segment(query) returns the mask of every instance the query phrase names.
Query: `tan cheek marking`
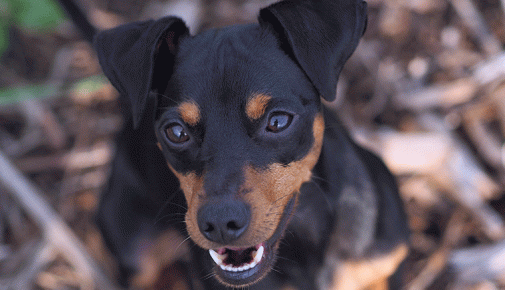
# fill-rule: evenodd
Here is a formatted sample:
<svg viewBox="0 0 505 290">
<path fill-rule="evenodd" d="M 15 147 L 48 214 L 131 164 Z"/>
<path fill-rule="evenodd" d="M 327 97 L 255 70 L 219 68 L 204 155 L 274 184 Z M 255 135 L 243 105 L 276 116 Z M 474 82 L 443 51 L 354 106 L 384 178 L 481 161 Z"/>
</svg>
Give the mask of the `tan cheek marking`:
<svg viewBox="0 0 505 290">
<path fill-rule="evenodd" d="M 203 188 L 203 176 L 198 176 L 195 172 L 191 172 L 184 174 L 177 171 L 169 164 L 168 165 L 169 167 L 174 174 L 178 179 L 180 183 L 180 187 L 184 194 L 189 208 L 193 204 L 194 200 L 195 194 L 200 192 Z"/>
<path fill-rule="evenodd" d="M 315 117 L 313 128 L 314 138 L 314 144 L 307 156 L 300 160 L 291 163 L 286 166 L 279 164 L 273 164 L 264 170 L 258 170 L 248 166 L 245 170 L 245 188 L 253 190 L 247 195 L 248 200 L 257 211 L 253 211 L 253 215 L 251 227 L 262 237 L 257 239 L 268 239 L 276 229 L 286 205 L 293 195 L 300 190 L 300 188 L 304 182 L 310 181 L 312 175 L 311 171 L 317 162 L 322 147 L 324 131 L 324 117 L 320 114 Z M 264 216 L 259 216 L 258 211 Z M 272 225 L 267 227 L 264 225 Z"/>
<path fill-rule="evenodd" d="M 380 289 L 385 286 L 384 284 L 385 280 L 391 276 L 396 270 L 400 264 L 406 257 L 409 251 L 407 245 L 401 244 L 388 254 L 378 255 L 358 261 L 339 261 L 333 280 L 333 284 L 331 289 L 354 289 L 358 290 L 363 289 Z"/>
<path fill-rule="evenodd" d="M 247 115 L 250 120 L 256 120 L 262 117 L 271 98 L 270 96 L 262 94 L 254 94 L 247 102 L 245 110 Z"/>
<path fill-rule="evenodd" d="M 184 101 L 178 106 L 177 110 L 180 116 L 184 122 L 191 126 L 193 126 L 197 125 L 201 118 L 200 109 L 198 105 L 193 101 Z"/>
<path fill-rule="evenodd" d="M 156 143 L 158 148 L 159 148 L 160 151 L 163 151 L 162 148 L 161 144 L 158 142 Z"/>
<path fill-rule="evenodd" d="M 314 143 L 308 154 L 303 159 L 291 163 L 286 166 L 277 163 L 270 165 L 266 172 L 260 174 L 266 176 L 271 189 L 266 191 L 268 199 L 272 202 L 284 196 L 298 191 L 303 183 L 310 181 L 312 174 L 312 170 L 319 158 L 322 146 L 324 133 L 324 120 L 321 114 L 318 114 L 315 119 L 313 125 Z"/>
<path fill-rule="evenodd" d="M 206 249 L 215 248 L 216 246 L 202 235 L 199 229 L 197 221 L 197 214 L 202 198 L 205 194 L 203 187 L 204 175 L 200 176 L 193 172 L 191 172 L 184 174 L 178 172 L 168 163 L 169 167 L 178 179 L 180 184 L 180 187 L 184 194 L 188 207 L 185 217 L 186 226 L 187 230 L 193 241 L 201 247 Z"/>
</svg>

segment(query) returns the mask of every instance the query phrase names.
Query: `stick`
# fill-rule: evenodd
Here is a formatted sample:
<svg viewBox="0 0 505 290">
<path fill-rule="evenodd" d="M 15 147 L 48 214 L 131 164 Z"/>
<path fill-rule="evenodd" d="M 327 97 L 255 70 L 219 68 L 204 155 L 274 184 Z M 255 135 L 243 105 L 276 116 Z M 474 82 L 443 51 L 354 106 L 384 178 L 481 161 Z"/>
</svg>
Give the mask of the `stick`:
<svg viewBox="0 0 505 290">
<path fill-rule="evenodd" d="M 488 55 L 494 55 L 501 51 L 501 46 L 499 41 L 490 33 L 488 28 L 482 16 L 477 9 L 472 1 L 468 0 L 451 0 L 450 2 L 457 12 L 462 20 L 470 30 L 474 37 L 476 37 L 479 41 Z"/>
<path fill-rule="evenodd" d="M 65 257 L 67 261 L 75 267 L 77 273 L 82 277 L 84 286 L 85 284 L 90 289 L 94 288 L 95 283 L 90 279 L 93 277 L 101 289 L 116 289 L 106 276 L 102 273 L 87 252 L 82 244 L 65 222 L 60 218 L 41 196 L 41 193 L 15 168 L 12 165 L 4 155 L 0 151 L 0 181 L 5 187 L 22 206 L 30 217 L 39 225 L 42 230 L 45 239 L 49 243 Z"/>
<path fill-rule="evenodd" d="M 13 290 L 18 289 L 30 289 L 29 284 L 45 266 L 51 262 L 56 256 L 56 252 L 53 246 L 45 241 L 43 241 L 38 247 L 33 258 L 23 270 L 17 274 L 15 278 L 8 284 L 10 284 L 8 288 Z"/>
<path fill-rule="evenodd" d="M 495 244 L 462 249 L 453 251 L 449 259 L 449 265 L 452 266 L 458 275 L 459 280 L 473 283 L 488 280 L 498 281 L 500 283 L 504 283 L 505 263 L 505 242 L 503 241 Z"/>
</svg>

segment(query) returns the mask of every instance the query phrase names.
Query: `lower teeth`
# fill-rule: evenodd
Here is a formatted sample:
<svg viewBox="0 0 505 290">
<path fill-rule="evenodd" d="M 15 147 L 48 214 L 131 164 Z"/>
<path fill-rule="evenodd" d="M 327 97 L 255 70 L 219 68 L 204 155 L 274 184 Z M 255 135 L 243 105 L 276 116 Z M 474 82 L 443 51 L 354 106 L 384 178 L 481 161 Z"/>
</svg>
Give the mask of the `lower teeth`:
<svg viewBox="0 0 505 290">
<path fill-rule="evenodd" d="M 253 268 L 261 261 L 264 251 L 264 247 L 260 246 L 257 250 L 258 251 L 253 251 L 251 254 L 253 258 L 251 262 L 237 267 L 232 265 L 228 265 L 224 264 L 224 260 L 226 259 L 228 255 L 226 254 L 222 255 L 213 250 L 209 250 L 209 253 L 216 264 L 219 265 L 222 270 L 234 272 L 239 272 L 247 270 Z"/>
</svg>

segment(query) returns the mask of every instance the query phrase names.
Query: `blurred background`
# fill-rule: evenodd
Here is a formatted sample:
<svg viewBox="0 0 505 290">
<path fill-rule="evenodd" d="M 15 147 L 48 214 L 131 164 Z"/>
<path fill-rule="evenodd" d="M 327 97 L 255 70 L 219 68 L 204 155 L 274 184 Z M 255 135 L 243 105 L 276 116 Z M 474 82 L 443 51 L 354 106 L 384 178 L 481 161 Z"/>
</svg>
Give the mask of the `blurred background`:
<svg viewBox="0 0 505 290">
<path fill-rule="evenodd" d="M 412 234 L 410 240 L 412 249 L 407 261 L 407 289 L 505 289 L 505 50 L 505 0 L 369 0 L 369 18 L 367 31 L 340 78 L 336 102 L 329 104 L 339 115 L 357 142 L 379 154 L 397 178 Z M 93 217 L 114 151 L 113 135 L 121 128 L 122 122 L 117 106 L 117 93 L 101 72 L 95 54 L 57 2 L 53 0 L 0 0 L 0 289 L 112 289 L 116 268 L 94 224 Z M 254 22 L 259 9 L 273 2 L 265 0 L 74 0 L 96 28 L 101 30 L 134 20 L 154 18 L 172 14 L 181 16 L 195 33 L 204 29 L 238 23 Z"/>
</svg>

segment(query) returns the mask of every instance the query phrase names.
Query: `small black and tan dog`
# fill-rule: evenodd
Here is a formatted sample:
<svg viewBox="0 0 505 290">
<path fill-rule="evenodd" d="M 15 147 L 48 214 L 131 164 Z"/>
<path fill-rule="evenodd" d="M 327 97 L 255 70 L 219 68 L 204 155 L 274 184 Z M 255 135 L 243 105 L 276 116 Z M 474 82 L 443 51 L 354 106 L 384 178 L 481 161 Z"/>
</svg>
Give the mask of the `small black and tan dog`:
<svg viewBox="0 0 505 290">
<path fill-rule="evenodd" d="M 122 109 L 127 121 L 117 140 L 117 150 L 108 186 L 103 196 L 98 214 L 98 222 L 107 243 L 121 265 L 121 280 L 123 284 L 147 285 L 148 276 L 160 279 L 160 271 L 152 269 L 161 263 L 187 276 L 185 289 L 225 289 L 229 287 L 259 289 L 395 289 L 401 283 L 397 269 L 407 254 L 407 227 L 394 179 L 379 158 L 353 143 L 336 117 L 322 106 L 321 98 L 330 101 L 335 99 L 337 80 L 344 64 L 353 52 L 366 27 L 366 3 L 360 0 L 281 1 L 260 11 L 259 23 L 214 29 L 192 37 L 181 18 L 168 17 L 153 21 L 132 23 L 99 33 L 95 39 L 95 46 L 104 72 L 121 94 Z"/>
</svg>

